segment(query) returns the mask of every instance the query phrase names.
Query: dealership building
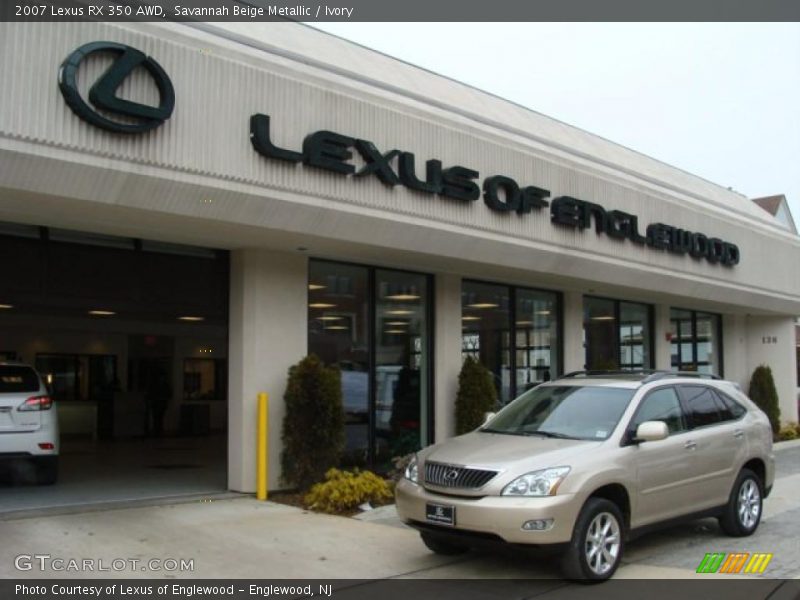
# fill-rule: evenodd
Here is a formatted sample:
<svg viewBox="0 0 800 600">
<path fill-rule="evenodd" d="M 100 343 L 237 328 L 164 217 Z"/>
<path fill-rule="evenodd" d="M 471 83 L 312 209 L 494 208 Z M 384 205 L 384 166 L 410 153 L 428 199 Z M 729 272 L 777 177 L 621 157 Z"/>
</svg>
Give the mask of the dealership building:
<svg viewBox="0 0 800 600">
<path fill-rule="evenodd" d="M 393 457 L 452 435 L 458 376 L 464 357 L 473 355 L 492 372 L 501 403 L 542 381 L 582 369 L 677 369 L 716 374 L 747 387 L 754 368 L 765 363 L 774 372 L 783 421 L 797 421 L 796 316 L 800 314 L 800 237 L 745 196 L 625 147 L 476 89 L 299 24 L 84 23 L 0 23 L 0 251 L 6 271 L 0 286 L 0 356 L 34 364 L 51 381 L 65 437 L 86 435 L 100 445 L 148 435 L 152 382 L 167 378 L 162 427 L 167 435 L 222 436 L 228 490 L 254 492 L 257 393 L 270 393 L 270 484 L 278 487 L 284 388 L 289 367 L 310 352 L 341 368 L 349 463 L 382 468 Z"/>
</svg>

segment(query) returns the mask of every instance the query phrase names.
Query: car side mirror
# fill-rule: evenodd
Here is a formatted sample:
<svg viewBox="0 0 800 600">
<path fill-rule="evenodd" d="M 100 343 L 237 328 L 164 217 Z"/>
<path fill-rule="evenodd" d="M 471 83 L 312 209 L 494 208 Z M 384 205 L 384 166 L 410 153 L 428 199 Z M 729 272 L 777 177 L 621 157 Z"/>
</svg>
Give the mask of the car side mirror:
<svg viewBox="0 0 800 600">
<path fill-rule="evenodd" d="M 666 423 L 662 421 L 645 421 L 638 426 L 635 436 L 635 441 L 641 442 L 650 441 L 659 441 L 667 438 L 669 434 L 669 431 Z"/>
<path fill-rule="evenodd" d="M 484 414 L 483 425 L 485 425 L 497 414 L 494 412 L 487 412 Z"/>
</svg>

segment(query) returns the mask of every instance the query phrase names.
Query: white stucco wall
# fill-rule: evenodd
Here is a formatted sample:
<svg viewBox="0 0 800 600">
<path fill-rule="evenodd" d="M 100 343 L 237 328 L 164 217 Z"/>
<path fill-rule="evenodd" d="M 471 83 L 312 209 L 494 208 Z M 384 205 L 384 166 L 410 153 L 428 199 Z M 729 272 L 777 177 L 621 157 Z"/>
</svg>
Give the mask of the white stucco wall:
<svg viewBox="0 0 800 600">
<path fill-rule="evenodd" d="M 274 490 L 280 486 L 281 429 L 284 413 L 283 395 L 290 366 L 307 354 L 307 287 L 308 283 L 307 256 L 300 254 L 284 254 L 254 249 L 233 251 L 231 258 L 230 330 L 229 337 L 229 418 L 228 485 L 231 490 L 246 492 L 255 492 L 256 472 L 256 435 L 257 397 L 260 392 L 269 393 L 269 487 Z"/>
</svg>

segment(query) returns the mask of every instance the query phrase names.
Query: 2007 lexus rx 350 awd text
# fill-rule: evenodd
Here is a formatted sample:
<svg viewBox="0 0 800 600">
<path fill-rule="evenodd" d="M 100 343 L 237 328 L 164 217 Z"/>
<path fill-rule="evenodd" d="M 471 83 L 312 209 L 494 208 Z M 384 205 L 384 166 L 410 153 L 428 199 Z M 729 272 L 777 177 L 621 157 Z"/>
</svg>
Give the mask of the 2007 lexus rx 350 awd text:
<svg viewBox="0 0 800 600">
<path fill-rule="evenodd" d="M 35 466 L 36 481 L 41 484 L 52 484 L 56 482 L 58 473 L 59 433 L 57 413 L 55 405 L 44 383 L 38 373 L 31 367 L 22 363 L 0 362 L 0 460 L 6 463 L 24 461 Z"/>
<path fill-rule="evenodd" d="M 549 546 L 562 552 L 561 566 L 566 577 L 587 582 L 609 579 L 618 567 L 626 542 L 648 529 L 676 519 L 716 516 L 724 533 L 734 536 L 750 536 L 759 525 L 763 502 L 773 484 L 772 431 L 766 415 L 731 382 L 672 373 L 606 374 L 575 373 L 538 386 L 514 400 L 477 430 L 419 451 L 396 489 L 397 512 L 404 521 L 419 530 L 424 544 L 434 552 L 451 555 L 486 542 Z"/>
</svg>

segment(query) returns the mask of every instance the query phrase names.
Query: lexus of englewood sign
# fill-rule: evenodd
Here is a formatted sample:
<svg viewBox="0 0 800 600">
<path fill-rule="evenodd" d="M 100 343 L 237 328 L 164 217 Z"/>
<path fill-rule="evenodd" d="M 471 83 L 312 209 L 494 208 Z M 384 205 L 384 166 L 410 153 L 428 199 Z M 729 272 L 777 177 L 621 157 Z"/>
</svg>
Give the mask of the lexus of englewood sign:
<svg viewBox="0 0 800 600">
<path fill-rule="evenodd" d="M 267 157 L 295 163 L 299 162 L 340 174 L 362 177 L 372 174 L 389 187 L 401 184 L 410 189 L 427 194 L 435 194 L 461 201 L 476 201 L 482 193 L 478 184 L 479 172 L 462 166 L 442 167 L 441 160 L 427 160 L 424 180 L 416 175 L 415 154 L 395 149 L 383 154 L 372 142 L 324 130 L 311 133 L 304 140 L 301 152 L 275 146 L 270 139 L 270 116 L 256 113 L 250 119 L 251 141 L 256 151 Z M 596 232 L 621 240 L 628 239 L 633 243 L 709 261 L 727 266 L 738 264 L 741 256 L 737 245 L 723 240 L 660 223 L 649 224 L 644 235 L 640 234 L 637 216 L 618 210 L 607 210 L 598 204 L 568 196 L 557 197 L 550 203 L 545 199 L 551 196 L 548 190 L 532 186 L 520 187 L 514 179 L 501 175 L 494 175 L 483 180 L 483 200 L 490 209 L 499 212 L 515 212 L 521 215 L 550 206 L 551 220 L 556 225 L 584 230 L 594 225 Z M 351 147 L 364 159 L 365 165 L 358 172 L 350 161 L 352 157 Z M 396 158 L 398 167 L 396 172 L 391 164 Z"/>
<path fill-rule="evenodd" d="M 93 42 L 80 47 L 63 62 L 59 71 L 59 86 L 68 105 L 82 119 L 94 125 L 115 133 L 139 133 L 156 128 L 171 116 L 175 99 L 172 83 L 163 68 L 153 59 L 131 47 L 112 42 Z M 301 163 L 345 176 L 364 177 L 373 175 L 390 188 L 399 185 L 418 192 L 468 202 L 476 201 L 481 195 L 478 171 L 458 165 L 443 168 L 441 160 L 426 160 L 424 178 L 418 175 L 414 153 L 394 149 L 385 153 L 369 141 L 325 130 L 317 131 L 306 136 L 300 151 L 281 148 L 272 143 L 270 136 L 270 116 L 256 113 L 250 119 L 250 140 L 255 150 L 263 156 L 293 163 Z M 632 243 L 731 267 L 740 262 L 739 246 L 722 239 L 660 223 L 648 224 L 643 235 L 636 215 L 617 210 L 608 210 L 594 202 L 561 195 L 548 202 L 551 191 L 530 185 L 521 188 L 514 179 L 501 175 L 494 175 L 482 180 L 483 202 L 493 211 L 523 215 L 550 206 L 551 222 L 558 226 L 582 230 L 594 227 L 596 232 L 620 240 L 629 239 Z M 154 107 L 123 100 L 116 95 L 119 87 L 135 68 L 141 65 L 149 72 L 159 90 L 160 104 Z M 90 89 L 89 100 L 96 109 L 91 108 L 77 91 L 76 71 L 87 56 L 98 52 L 113 53 L 117 59 Z M 111 120 L 101 114 L 99 110 L 139 120 L 133 124 Z M 366 163 L 358 170 L 350 161 L 354 149 Z"/>
</svg>

